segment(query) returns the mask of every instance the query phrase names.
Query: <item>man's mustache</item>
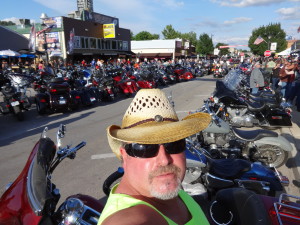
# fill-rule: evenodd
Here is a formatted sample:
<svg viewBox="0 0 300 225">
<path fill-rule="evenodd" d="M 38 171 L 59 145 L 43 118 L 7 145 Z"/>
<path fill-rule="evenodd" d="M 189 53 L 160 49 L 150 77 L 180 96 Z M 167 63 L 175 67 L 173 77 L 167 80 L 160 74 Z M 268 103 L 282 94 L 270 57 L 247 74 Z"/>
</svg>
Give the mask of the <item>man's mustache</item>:
<svg viewBox="0 0 300 225">
<path fill-rule="evenodd" d="M 174 173 L 178 177 L 181 171 L 182 170 L 178 167 L 174 165 L 168 165 L 166 166 L 161 166 L 156 169 L 157 170 L 152 171 L 149 175 L 149 179 L 152 183 L 152 181 L 154 177 L 169 173 Z"/>
</svg>

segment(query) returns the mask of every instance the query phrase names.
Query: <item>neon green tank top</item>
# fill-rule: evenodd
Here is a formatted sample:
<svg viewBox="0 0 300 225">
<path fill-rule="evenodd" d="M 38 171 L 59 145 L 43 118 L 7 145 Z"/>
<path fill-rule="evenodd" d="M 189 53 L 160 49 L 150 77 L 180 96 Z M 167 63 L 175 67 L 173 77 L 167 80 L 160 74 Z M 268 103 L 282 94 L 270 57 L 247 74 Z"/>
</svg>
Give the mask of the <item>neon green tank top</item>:
<svg viewBox="0 0 300 225">
<path fill-rule="evenodd" d="M 101 225 L 102 222 L 108 217 L 114 213 L 121 210 L 138 205 L 143 204 L 148 206 L 152 208 L 157 211 L 161 215 L 162 215 L 169 225 L 177 225 L 176 223 L 167 217 L 158 210 L 155 207 L 148 203 L 125 194 L 114 194 L 115 191 L 118 185 L 115 185 L 112 190 L 105 206 L 99 220 L 97 225 Z M 179 191 L 179 196 L 183 201 L 187 207 L 192 217 L 185 225 L 209 225 L 207 219 L 200 206 L 196 203 L 192 197 L 182 190 Z"/>
</svg>

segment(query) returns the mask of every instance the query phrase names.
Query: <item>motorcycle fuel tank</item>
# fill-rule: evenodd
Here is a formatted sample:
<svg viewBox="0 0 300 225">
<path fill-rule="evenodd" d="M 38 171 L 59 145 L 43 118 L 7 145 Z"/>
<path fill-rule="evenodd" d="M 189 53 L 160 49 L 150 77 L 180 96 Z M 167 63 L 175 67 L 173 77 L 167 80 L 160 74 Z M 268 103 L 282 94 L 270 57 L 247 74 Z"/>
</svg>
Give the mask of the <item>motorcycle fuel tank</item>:
<svg viewBox="0 0 300 225">
<path fill-rule="evenodd" d="M 212 120 L 208 127 L 204 130 L 203 131 L 203 132 L 212 133 L 229 133 L 230 131 L 230 127 L 228 123 L 219 118 L 218 117 L 218 121 L 217 124 L 215 120 Z"/>
</svg>

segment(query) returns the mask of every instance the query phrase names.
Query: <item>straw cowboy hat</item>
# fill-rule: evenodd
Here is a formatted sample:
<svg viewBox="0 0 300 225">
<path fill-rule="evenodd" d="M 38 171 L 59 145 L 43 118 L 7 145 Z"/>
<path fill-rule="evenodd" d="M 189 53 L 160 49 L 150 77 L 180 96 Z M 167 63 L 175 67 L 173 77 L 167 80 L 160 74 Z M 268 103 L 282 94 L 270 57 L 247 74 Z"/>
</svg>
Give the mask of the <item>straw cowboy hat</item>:
<svg viewBox="0 0 300 225">
<path fill-rule="evenodd" d="M 164 93 L 164 92 L 159 89 L 141 89 L 136 95 L 124 115 L 121 127 L 116 125 L 109 126 L 107 129 L 108 142 L 113 152 L 120 158 L 120 149 L 122 142 L 127 143 L 154 144 L 159 144 L 173 142 L 190 136 L 204 129 L 209 125 L 211 118 L 209 114 L 205 113 L 195 113 L 189 115 L 180 121 L 179 120 L 171 104 Z"/>
</svg>

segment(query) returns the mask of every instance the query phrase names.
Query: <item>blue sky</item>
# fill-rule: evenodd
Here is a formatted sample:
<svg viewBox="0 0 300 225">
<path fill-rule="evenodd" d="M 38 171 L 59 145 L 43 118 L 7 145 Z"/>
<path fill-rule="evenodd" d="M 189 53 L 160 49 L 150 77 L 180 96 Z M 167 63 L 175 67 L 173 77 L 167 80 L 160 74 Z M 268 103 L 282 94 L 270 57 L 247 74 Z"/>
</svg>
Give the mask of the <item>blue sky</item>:
<svg viewBox="0 0 300 225">
<path fill-rule="evenodd" d="M 288 35 L 296 39 L 300 40 L 300 33 L 297 33 L 297 29 L 300 25 L 300 0 L 94 0 L 94 11 L 103 14 L 119 18 L 121 27 L 129 29 L 135 34 L 141 31 L 147 31 L 158 34 L 163 38 L 161 32 L 165 26 L 171 24 L 176 30 L 184 33 L 192 31 L 196 32 L 198 38 L 201 33 L 206 33 L 212 36 L 214 43 L 222 42 L 231 45 L 247 45 L 248 39 L 252 32 L 252 30 L 261 26 L 280 22 L 282 27 Z M 12 18 L 27 18 L 39 22 L 39 17 L 43 11 L 50 17 L 55 16 L 67 16 L 68 13 L 76 10 L 77 0 L 2 0 L 1 5 L 0 21 Z"/>
</svg>

